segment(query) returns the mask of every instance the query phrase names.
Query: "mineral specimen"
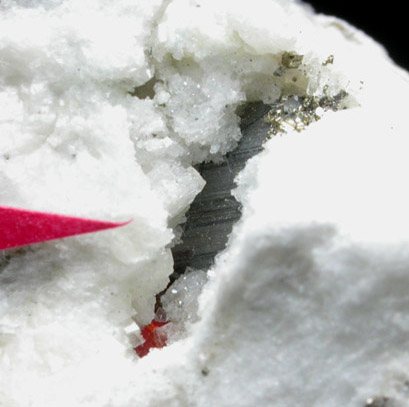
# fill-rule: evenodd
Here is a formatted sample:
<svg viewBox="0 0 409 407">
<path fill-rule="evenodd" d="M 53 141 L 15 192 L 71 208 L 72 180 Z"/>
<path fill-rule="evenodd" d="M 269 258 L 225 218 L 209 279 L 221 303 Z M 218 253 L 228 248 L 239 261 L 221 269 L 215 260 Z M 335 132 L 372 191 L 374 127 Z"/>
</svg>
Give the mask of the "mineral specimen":
<svg viewBox="0 0 409 407">
<path fill-rule="evenodd" d="M 0 6 L 0 206 L 112 221 L 133 218 L 133 222 L 121 228 L 5 251 L 0 254 L 0 407 L 12 407 L 205 407 L 312 406 L 321 407 L 408 406 L 409 240 L 407 179 L 407 114 L 408 74 L 393 64 L 384 49 L 360 31 L 336 18 L 315 14 L 309 6 L 293 0 L 254 0 L 250 2 L 226 0 L 3 0 Z M 237 188 L 232 192 L 242 207 L 242 216 L 233 229 L 225 250 L 218 254 L 203 283 L 197 301 L 168 291 L 162 299 L 176 322 L 161 327 L 169 338 L 167 347 L 152 339 L 149 353 L 142 359 L 133 350 L 155 316 L 156 295 L 166 289 L 173 266 L 171 247 L 178 243 L 186 210 L 205 184 L 194 167 L 201 162 L 219 162 L 241 139 L 238 111 L 249 101 L 271 106 L 270 121 L 256 130 L 277 133 L 265 142 L 263 151 L 249 160 L 235 180 Z M 176 291 L 191 283 L 180 281 Z M 180 300 L 187 308 L 176 307 Z"/>
</svg>

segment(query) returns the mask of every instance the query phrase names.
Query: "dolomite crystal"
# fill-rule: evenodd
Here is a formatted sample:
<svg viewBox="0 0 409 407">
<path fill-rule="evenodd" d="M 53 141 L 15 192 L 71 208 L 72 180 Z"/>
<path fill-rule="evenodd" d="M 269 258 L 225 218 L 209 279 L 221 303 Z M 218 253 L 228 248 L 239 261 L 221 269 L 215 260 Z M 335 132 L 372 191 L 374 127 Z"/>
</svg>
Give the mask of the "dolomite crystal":
<svg viewBox="0 0 409 407">
<path fill-rule="evenodd" d="M 308 6 L 292 0 L 255 0 L 250 3 L 227 0 L 89 0 L 2 1 L 0 7 L 0 205 L 106 220 L 134 219 L 132 223 L 120 229 L 2 252 L 0 256 L 0 407 L 116 407 L 147 406 L 204 407 L 309 406 L 320 407 L 409 406 L 408 296 L 409 228 L 407 217 L 407 100 L 409 81 L 407 73 L 393 65 L 382 48 L 363 33 L 336 18 L 314 14 Z M 248 101 L 277 102 L 281 96 L 332 96 L 347 92 L 344 111 L 328 111 L 299 133 L 290 128 L 267 141 L 263 152 L 249 161 L 237 180 L 236 196 L 243 206 L 243 216 L 233 230 L 227 249 L 218 256 L 199 300 L 199 313 L 179 338 L 163 349 L 156 349 L 140 360 L 132 350 L 140 327 L 153 318 L 155 295 L 165 288 L 173 267 L 170 248 L 187 209 L 204 184 L 192 165 L 209 159 L 218 160 L 235 146 L 240 137 L 237 107 Z"/>
</svg>

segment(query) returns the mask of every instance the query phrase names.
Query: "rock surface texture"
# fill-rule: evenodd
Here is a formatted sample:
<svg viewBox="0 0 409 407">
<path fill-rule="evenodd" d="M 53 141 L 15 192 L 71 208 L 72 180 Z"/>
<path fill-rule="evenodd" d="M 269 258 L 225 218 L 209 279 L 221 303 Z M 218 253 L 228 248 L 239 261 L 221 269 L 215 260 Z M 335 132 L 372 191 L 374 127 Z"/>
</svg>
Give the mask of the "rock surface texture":
<svg viewBox="0 0 409 407">
<path fill-rule="evenodd" d="M 0 407 L 370 407 L 409 407 L 409 230 L 407 180 L 409 165 L 407 157 L 409 75 L 391 62 L 385 50 L 357 29 L 336 18 L 315 14 L 307 4 L 291 0 L 113 0 L 4 0 L 0 2 L 0 205 L 117 222 L 134 219 L 123 228 L 0 252 Z M 271 105 L 270 134 L 262 152 L 250 159 L 236 178 L 235 196 L 242 208 L 242 216 L 233 229 L 225 250 L 218 255 L 206 278 L 197 270 L 186 285 L 195 297 L 203 289 L 197 301 L 185 294 L 165 297 L 173 320 L 167 347 L 153 350 L 140 360 L 133 350 L 140 337 L 139 328 L 153 320 L 156 295 L 166 287 L 174 266 L 170 249 L 178 242 L 186 210 L 205 184 L 194 166 L 205 161 L 219 161 L 237 146 L 241 136 L 238 112 L 248 101 Z M 181 282 L 174 291 L 185 289 Z"/>
</svg>

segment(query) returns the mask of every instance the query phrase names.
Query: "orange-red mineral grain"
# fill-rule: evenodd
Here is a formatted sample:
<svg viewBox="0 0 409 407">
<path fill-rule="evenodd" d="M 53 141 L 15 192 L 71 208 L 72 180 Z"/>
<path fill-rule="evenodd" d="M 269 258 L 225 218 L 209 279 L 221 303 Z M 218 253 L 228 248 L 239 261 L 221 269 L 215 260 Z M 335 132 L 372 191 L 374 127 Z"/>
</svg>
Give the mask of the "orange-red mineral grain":
<svg viewBox="0 0 409 407">
<path fill-rule="evenodd" d="M 162 327 L 168 323 L 152 320 L 152 322 L 144 327 L 143 328 L 141 334 L 145 341 L 144 343 L 134 348 L 135 351 L 139 357 L 143 357 L 147 355 L 152 348 L 161 348 L 167 345 L 167 336 L 163 329 L 157 329 Z"/>
</svg>

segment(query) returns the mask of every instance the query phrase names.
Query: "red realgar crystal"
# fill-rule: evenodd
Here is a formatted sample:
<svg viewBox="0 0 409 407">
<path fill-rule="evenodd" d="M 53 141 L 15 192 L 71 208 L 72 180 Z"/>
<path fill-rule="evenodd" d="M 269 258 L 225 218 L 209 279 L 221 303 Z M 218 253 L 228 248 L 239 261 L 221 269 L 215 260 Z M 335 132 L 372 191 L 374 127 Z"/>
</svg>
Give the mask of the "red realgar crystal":
<svg viewBox="0 0 409 407">
<path fill-rule="evenodd" d="M 167 345 L 167 337 L 166 333 L 162 330 L 158 330 L 158 328 L 162 327 L 169 322 L 163 322 L 152 320 L 152 322 L 144 327 L 143 328 L 141 333 L 145 341 L 142 345 L 140 345 L 134 349 L 139 357 L 143 357 L 147 355 L 152 348 L 161 348 Z"/>
</svg>

